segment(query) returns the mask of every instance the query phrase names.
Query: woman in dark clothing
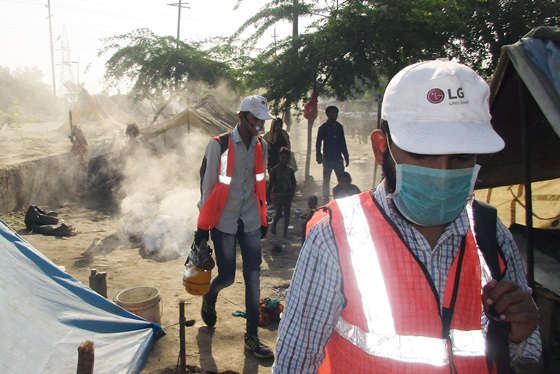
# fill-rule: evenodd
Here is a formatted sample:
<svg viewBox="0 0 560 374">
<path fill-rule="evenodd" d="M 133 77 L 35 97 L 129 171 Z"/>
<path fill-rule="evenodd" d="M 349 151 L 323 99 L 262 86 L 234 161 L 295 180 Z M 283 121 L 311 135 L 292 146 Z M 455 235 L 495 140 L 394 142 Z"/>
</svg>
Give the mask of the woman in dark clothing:
<svg viewBox="0 0 560 374">
<path fill-rule="evenodd" d="M 267 168 L 270 174 L 271 169 L 279 163 L 279 153 L 281 148 L 286 148 L 290 151 L 291 147 L 289 135 L 283 128 L 283 120 L 280 118 L 276 118 L 273 122 L 271 126 L 271 130 L 266 133 L 263 137 L 266 142 L 267 140 L 268 148 L 268 157 Z"/>
</svg>

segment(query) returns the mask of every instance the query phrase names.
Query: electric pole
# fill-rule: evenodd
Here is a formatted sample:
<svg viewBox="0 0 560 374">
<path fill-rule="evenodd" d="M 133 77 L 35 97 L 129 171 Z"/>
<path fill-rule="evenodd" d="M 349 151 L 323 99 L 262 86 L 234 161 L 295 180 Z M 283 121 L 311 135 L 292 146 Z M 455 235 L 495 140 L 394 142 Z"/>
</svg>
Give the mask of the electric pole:
<svg viewBox="0 0 560 374">
<path fill-rule="evenodd" d="M 276 28 L 274 28 L 274 34 L 272 36 L 274 39 L 274 52 L 276 56 L 277 53 L 277 48 L 276 43 L 277 45 L 277 39 Z"/>
<path fill-rule="evenodd" d="M 166 4 L 172 6 L 177 6 L 178 8 L 178 13 L 177 32 L 177 46 L 178 46 L 180 39 L 180 30 L 181 12 L 181 8 L 190 9 L 189 4 L 190 3 L 187 3 L 183 4 L 181 0 L 178 1 L 180 2 L 176 3 L 172 3 Z"/>
<path fill-rule="evenodd" d="M 71 92 L 75 90 L 75 82 L 74 75 L 72 69 L 72 63 L 70 59 L 70 51 L 68 39 L 65 26 L 64 24 L 63 28 L 60 52 L 61 50 L 61 67 L 59 81 L 59 87 L 58 92 L 61 97 L 67 97 Z"/>
<path fill-rule="evenodd" d="M 48 10 L 49 29 L 50 39 L 51 62 L 52 78 L 53 94 L 56 99 L 56 89 L 55 74 L 54 53 L 54 48 L 52 31 L 51 14 L 50 0 L 48 0 L 47 6 Z"/>
</svg>

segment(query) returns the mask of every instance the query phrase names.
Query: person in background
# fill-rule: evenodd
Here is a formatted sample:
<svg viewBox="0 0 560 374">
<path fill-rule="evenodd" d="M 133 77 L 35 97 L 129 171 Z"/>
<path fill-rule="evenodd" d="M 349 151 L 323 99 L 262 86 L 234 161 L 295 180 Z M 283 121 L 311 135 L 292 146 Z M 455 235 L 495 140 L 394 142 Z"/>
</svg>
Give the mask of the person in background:
<svg viewBox="0 0 560 374">
<path fill-rule="evenodd" d="M 279 162 L 279 154 L 281 149 L 284 148 L 291 150 L 291 146 L 290 139 L 288 132 L 283 129 L 283 122 L 282 118 L 277 117 L 273 121 L 271 125 L 271 129 L 266 133 L 264 134 L 263 139 L 267 142 L 268 146 L 268 156 L 267 169 L 270 173 L 271 169 L 276 166 Z"/>
<path fill-rule="evenodd" d="M 233 130 L 212 139 L 207 146 L 201 169 L 201 183 L 202 197 L 198 205 L 200 209 L 194 243 L 198 247 L 203 240 L 209 241 L 209 230 L 214 246 L 218 273 L 211 282 L 209 292 L 203 296 L 201 312 L 202 321 L 209 327 L 214 327 L 217 321 L 216 304 L 219 292 L 234 283 L 236 268 L 236 242 L 240 246 L 243 263 L 243 276 L 245 283 L 247 329 L 244 338 L 245 349 L 250 351 L 258 358 L 270 358 L 274 356 L 272 349 L 264 344 L 258 337 L 258 328 L 260 308 L 260 266 L 262 262 L 262 251 L 261 240 L 266 234 L 268 222 L 266 211 L 266 182 L 265 178 L 266 142 L 257 135 L 264 127 L 264 121 L 273 117 L 268 111 L 267 100 L 261 96 L 256 95 L 246 97 L 241 102 L 238 113 L 240 122 Z"/>
<path fill-rule="evenodd" d="M 127 137 L 127 141 L 123 152 L 125 157 L 135 156 L 133 157 L 151 156 L 157 153 L 156 149 L 152 143 L 148 142 L 144 142 L 140 137 L 140 131 L 138 125 L 135 123 L 129 123 L 126 128 L 125 133 Z"/>
<path fill-rule="evenodd" d="M 338 177 L 349 164 L 349 155 L 342 125 L 337 120 L 339 111 L 337 107 L 333 106 L 328 106 L 325 111 L 328 118 L 326 122 L 319 127 L 316 142 L 316 162 L 323 165 L 323 201 L 328 203 L 330 196 L 330 180 L 333 169 Z"/>
<path fill-rule="evenodd" d="M 338 180 L 338 185 L 333 188 L 333 198 L 338 199 L 357 194 L 361 192 L 359 188 L 356 185 L 352 184 L 352 180 L 351 176 L 348 172 L 344 171 L 339 175 Z"/>
<path fill-rule="evenodd" d="M 273 201 L 276 212 L 273 221 L 271 231 L 272 235 L 276 235 L 277 222 L 284 216 L 283 236 L 286 240 L 290 217 L 291 204 L 295 194 L 297 185 L 294 170 L 289 165 L 291 154 L 287 148 L 282 148 L 279 153 L 279 157 L 280 163 L 272 168 L 267 189 L 267 201 Z"/>
<path fill-rule="evenodd" d="M 380 128 L 370 134 L 375 163 L 381 165 L 385 179 L 374 190 L 330 202 L 325 208 L 315 213 L 309 224 L 311 228 L 298 258 L 279 327 L 273 373 L 460 373 L 489 373 L 505 361 L 506 371 L 517 363 L 537 363 L 541 355 L 537 308 L 531 296 L 519 252 L 511 234 L 493 211 L 493 225 L 488 219 L 493 208 L 473 200 L 473 190 L 479 168 L 476 164 L 477 154 L 495 153 L 504 148 L 504 142 L 491 126 L 489 106 L 489 86 L 469 67 L 447 60 L 435 60 L 410 65 L 399 72 L 388 84 L 383 99 Z"/>
</svg>

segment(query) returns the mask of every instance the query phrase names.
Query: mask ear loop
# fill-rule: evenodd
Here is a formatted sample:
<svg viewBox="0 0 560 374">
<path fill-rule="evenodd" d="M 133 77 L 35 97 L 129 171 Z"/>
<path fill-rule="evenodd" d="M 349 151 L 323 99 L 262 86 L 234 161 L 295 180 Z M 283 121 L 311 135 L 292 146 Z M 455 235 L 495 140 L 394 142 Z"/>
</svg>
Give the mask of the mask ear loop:
<svg viewBox="0 0 560 374">
<path fill-rule="evenodd" d="M 390 136 L 386 133 L 387 143 L 388 143 L 387 146 L 389 153 L 395 165 L 399 165 L 396 161 L 392 153 L 391 148 Z"/>
<path fill-rule="evenodd" d="M 243 115 L 248 124 L 252 127 L 256 126 L 250 122 L 248 118 L 247 114 L 244 113 Z"/>
</svg>

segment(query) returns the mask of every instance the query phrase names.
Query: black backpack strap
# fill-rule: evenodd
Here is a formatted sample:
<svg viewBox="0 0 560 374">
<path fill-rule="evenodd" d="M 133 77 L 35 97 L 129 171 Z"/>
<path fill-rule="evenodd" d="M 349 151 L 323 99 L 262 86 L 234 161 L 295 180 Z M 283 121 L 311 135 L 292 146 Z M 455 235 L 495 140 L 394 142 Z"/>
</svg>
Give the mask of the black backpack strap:
<svg viewBox="0 0 560 374">
<path fill-rule="evenodd" d="M 495 207 L 480 201 L 474 200 L 473 205 L 473 212 L 475 231 L 475 235 L 479 249 L 481 250 L 491 273 L 493 279 L 500 280 L 502 276 L 499 261 L 501 250 L 498 245 L 496 237 L 497 223 L 497 211 Z M 489 369 L 496 368 L 498 374 L 502 374 L 511 373 L 508 337 L 511 325 L 500 320 L 494 316 L 488 316 L 489 322 L 486 337 L 486 358 Z"/>
<path fill-rule="evenodd" d="M 218 142 L 219 141 L 221 146 L 220 155 L 224 153 L 228 148 L 229 142 L 229 138 L 230 132 L 225 132 L 227 133 L 220 134 L 218 138 Z"/>
<path fill-rule="evenodd" d="M 499 280 L 502 276 L 499 263 L 499 254 L 501 250 L 498 245 L 496 237 L 497 227 L 497 209 L 494 207 L 486 203 L 475 200 L 473 202 L 474 229 L 476 240 L 479 247 L 489 268 L 493 279 Z"/>
<path fill-rule="evenodd" d="M 216 140 L 220 143 L 220 155 L 221 155 L 228 149 L 229 143 L 229 138 L 230 132 L 226 132 L 226 133 L 221 134 L 217 137 L 213 137 L 211 141 Z M 201 165 L 199 173 L 200 177 L 200 182 L 201 200 L 203 195 L 202 186 L 203 180 L 207 166 L 207 161 L 206 156 L 204 156 Z"/>
</svg>

